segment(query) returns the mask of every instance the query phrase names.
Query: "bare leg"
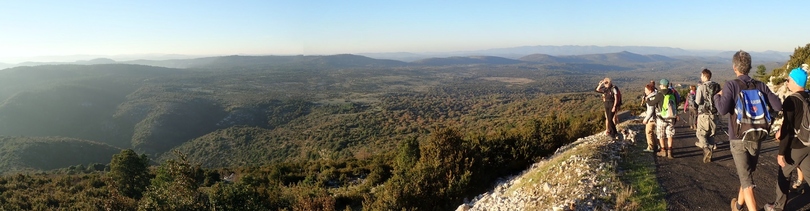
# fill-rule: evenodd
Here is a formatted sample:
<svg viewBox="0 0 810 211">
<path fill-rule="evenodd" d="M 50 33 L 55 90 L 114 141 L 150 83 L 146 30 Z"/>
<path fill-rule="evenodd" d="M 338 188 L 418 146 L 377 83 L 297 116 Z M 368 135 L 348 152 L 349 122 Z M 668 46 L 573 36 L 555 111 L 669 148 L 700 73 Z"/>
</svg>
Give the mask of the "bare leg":
<svg viewBox="0 0 810 211">
<path fill-rule="evenodd" d="M 668 141 L 667 144 L 669 145 L 667 145 L 670 149 L 673 145 L 672 146 L 673 138 L 674 137 L 668 137 Z"/>
<path fill-rule="evenodd" d="M 605 123 L 606 133 L 605 131 L 606 135 L 609 131 L 610 130 L 608 121 L 612 121 L 610 120 L 608 120 L 608 115 L 606 111 L 605 114 L 605 119 L 606 119 Z"/>
<path fill-rule="evenodd" d="M 744 197 L 742 186 L 739 190 L 737 200 L 737 205 L 744 205 L 746 201 L 745 200 L 745 195 Z"/>
<path fill-rule="evenodd" d="M 744 201 L 748 208 L 748 210 L 758 210 L 757 208 L 756 201 L 753 191 L 753 187 L 747 187 L 749 188 L 742 189 L 742 190 L 741 194 L 745 197 Z"/>
</svg>

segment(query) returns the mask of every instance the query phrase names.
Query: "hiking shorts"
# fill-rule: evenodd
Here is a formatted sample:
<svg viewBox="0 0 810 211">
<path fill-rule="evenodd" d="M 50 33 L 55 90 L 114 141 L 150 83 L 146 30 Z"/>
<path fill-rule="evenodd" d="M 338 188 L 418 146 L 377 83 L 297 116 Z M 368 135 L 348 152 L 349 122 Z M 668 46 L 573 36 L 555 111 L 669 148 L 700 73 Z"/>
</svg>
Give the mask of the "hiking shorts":
<svg viewBox="0 0 810 211">
<path fill-rule="evenodd" d="M 754 186 L 753 179 L 753 173 L 756 169 L 756 167 L 760 153 L 761 146 L 761 142 L 767 138 L 768 132 L 752 133 L 747 134 L 743 139 L 734 139 L 730 140 L 730 151 L 732 155 L 741 186 L 743 189 Z"/>
<path fill-rule="evenodd" d="M 676 119 L 670 119 L 656 118 L 656 135 L 658 139 L 662 139 L 670 137 L 673 137 L 675 134 L 674 126 Z"/>
</svg>

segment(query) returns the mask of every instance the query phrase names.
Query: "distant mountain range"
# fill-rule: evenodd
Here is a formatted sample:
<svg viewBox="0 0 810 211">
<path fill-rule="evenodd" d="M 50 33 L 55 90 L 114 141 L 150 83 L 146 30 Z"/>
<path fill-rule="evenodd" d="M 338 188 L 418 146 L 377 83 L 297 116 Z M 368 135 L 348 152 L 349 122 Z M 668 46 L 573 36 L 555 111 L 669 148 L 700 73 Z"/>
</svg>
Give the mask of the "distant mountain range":
<svg viewBox="0 0 810 211">
<path fill-rule="evenodd" d="M 527 46 L 470 51 L 427 53 L 410 53 L 406 52 L 390 53 L 362 53 L 358 54 L 373 58 L 384 59 L 390 59 L 404 61 L 415 61 L 428 58 L 439 57 L 491 56 L 518 59 L 527 55 L 538 54 L 545 54 L 553 56 L 563 56 L 613 53 L 625 51 L 643 55 L 661 55 L 671 57 L 714 57 L 729 58 L 736 51 L 691 50 L 687 50 L 679 48 L 665 47 L 637 46 L 577 46 L 573 45 L 557 46 L 544 46 Z M 765 51 L 761 52 L 749 51 L 755 61 L 766 62 L 774 61 L 779 62 L 787 61 L 792 52 Z"/>
<path fill-rule="evenodd" d="M 443 57 L 430 57 L 423 55 L 407 53 L 364 54 L 360 55 L 344 54 L 320 56 L 314 55 L 306 56 L 302 55 L 290 56 L 242 56 L 238 55 L 182 59 L 117 61 L 107 58 L 101 58 L 71 62 L 27 62 L 16 64 L 8 64 L 0 63 L 0 69 L 18 66 L 29 66 L 67 64 L 134 64 L 173 68 L 190 68 L 209 69 L 242 68 L 289 67 L 346 68 L 369 67 L 393 67 L 414 65 L 427 66 L 462 65 L 484 64 L 489 65 L 502 65 L 526 63 L 565 63 L 610 64 L 660 62 L 668 62 L 682 60 L 708 61 L 721 63 L 730 62 L 730 57 L 735 51 L 719 51 L 715 52 L 703 51 L 689 51 L 677 48 L 662 47 L 612 46 L 603 47 L 597 46 L 534 46 L 530 47 L 504 48 L 479 51 L 449 53 L 458 55 Z M 785 52 L 766 51 L 764 52 L 750 52 L 755 63 L 782 62 L 789 60 L 790 54 Z"/>
<path fill-rule="evenodd" d="M 616 53 L 593 54 L 566 56 L 555 56 L 544 54 L 534 54 L 514 59 L 492 56 L 458 56 L 442 58 L 429 58 L 408 62 L 386 59 L 376 59 L 358 55 L 345 54 L 324 56 L 230 56 L 187 59 L 157 60 L 138 60 L 117 62 L 111 59 L 103 58 L 70 63 L 60 62 L 45 63 L 41 62 L 29 62 L 17 64 L 21 66 L 55 65 L 60 64 L 78 64 L 82 65 L 93 64 L 133 64 L 172 68 L 215 69 L 244 68 L 285 67 L 317 67 L 340 68 L 383 67 L 397 67 L 413 65 L 422 66 L 475 65 L 479 64 L 486 65 L 495 65 L 551 63 L 585 63 L 604 64 L 641 63 L 667 61 L 677 61 L 677 59 L 659 55 L 642 55 L 625 51 Z"/>
</svg>

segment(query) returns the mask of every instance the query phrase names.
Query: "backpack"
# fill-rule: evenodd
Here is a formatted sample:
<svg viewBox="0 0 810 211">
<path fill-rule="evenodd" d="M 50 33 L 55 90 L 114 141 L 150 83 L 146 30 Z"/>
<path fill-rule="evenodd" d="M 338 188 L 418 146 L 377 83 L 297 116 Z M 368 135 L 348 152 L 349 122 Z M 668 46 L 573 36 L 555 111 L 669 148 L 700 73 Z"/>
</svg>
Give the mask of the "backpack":
<svg viewBox="0 0 810 211">
<path fill-rule="evenodd" d="M 697 110 L 696 98 L 696 94 L 689 93 L 689 95 L 687 97 L 687 101 L 688 107 L 690 110 L 693 109 Z"/>
<path fill-rule="evenodd" d="M 790 95 L 796 97 L 802 101 L 802 105 L 803 111 L 802 119 L 800 123 L 800 129 L 795 131 L 795 136 L 806 146 L 810 146 L 810 109 L 808 104 L 810 104 L 810 99 L 804 97 L 798 93 L 794 93 Z"/>
<path fill-rule="evenodd" d="M 663 105 L 661 105 L 658 109 L 657 107 L 658 112 L 657 113 L 660 118 L 667 119 L 675 119 L 677 116 L 677 97 L 671 92 L 663 95 Z"/>
<path fill-rule="evenodd" d="M 715 82 L 712 82 L 704 86 L 704 97 L 706 97 L 703 101 L 704 103 L 701 112 L 702 113 L 717 114 L 717 110 L 713 103 L 714 103 L 714 101 L 713 96 L 718 93 L 721 89 L 719 84 Z"/>
<path fill-rule="evenodd" d="M 613 91 L 614 91 L 616 96 L 615 96 L 617 103 L 618 106 L 621 106 L 622 104 L 622 97 L 621 92 L 618 87 L 614 85 L 613 87 Z"/>
<path fill-rule="evenodd" d="M 679 92 L 673 87 L 670 87 L 668 88 L 678 101 L 680 101 L 682 99 Z M 676 107 L 677 109 L 677 104 Z"/>
<path fill-rule="evenodd" d="M 737 137 L 744 137 L 748 132 L 757 131 L 765 132 L 766 135 L 770 128 L 771 118 L 768 111 L 767 102 L 762 92 L 758 90 L 756 85 L 758 81 L 745 82 L 739 79 L 734 80 L 739 84 L 740 90 L 735 106 L 737 133 Z"/>
</svg>

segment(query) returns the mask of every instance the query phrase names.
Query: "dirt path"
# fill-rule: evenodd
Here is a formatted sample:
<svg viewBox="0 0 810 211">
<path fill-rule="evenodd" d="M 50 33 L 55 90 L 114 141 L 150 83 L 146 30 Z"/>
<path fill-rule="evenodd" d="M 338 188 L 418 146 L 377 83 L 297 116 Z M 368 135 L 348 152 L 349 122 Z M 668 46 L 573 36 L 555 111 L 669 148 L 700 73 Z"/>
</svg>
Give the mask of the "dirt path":
<svg viewBox="0 0 810 211">
<path fill-rule="evenodd" d="M 714 153 L 713 162 L 709 163 L 702 163 L 703 152 L 693 144 L 698 141 L 692 129 L 682 121 L 676 124 L 676 133 L 673 143 L 673 155 L 675 159 L 656 158 L 657 174 L 658 180 L 666 193 L 666 199 L 668 203 L 668 210 L 730 210 L 730 202 L 732 198 L 736 198 L 740 184 L 736 172 L 732 157 L 729 151 L 728 135 L 719 131 L 714 140 L 723 142 Z M 773 201 L 775 196 L 776 177 L 778 168 L 776 161 L 776 156 L 778 144 L 772 140 L 762 143 L 762 151 L 756 171 L 754 173 L 755 195 L 760 211 L 764 204 Z M 785 210 L 810 210 L 810 193 L 804 195 L 792 194 Z M 722 123 L 722 127 L 726 128 L 726 123 Z M 720 117 L 724 120 L 728 117 Z"/>
</svg>

